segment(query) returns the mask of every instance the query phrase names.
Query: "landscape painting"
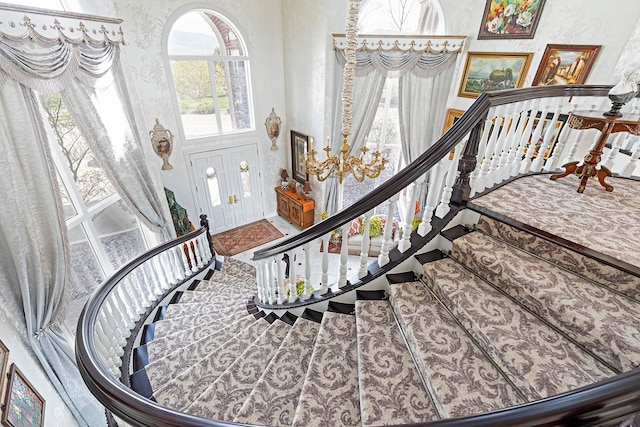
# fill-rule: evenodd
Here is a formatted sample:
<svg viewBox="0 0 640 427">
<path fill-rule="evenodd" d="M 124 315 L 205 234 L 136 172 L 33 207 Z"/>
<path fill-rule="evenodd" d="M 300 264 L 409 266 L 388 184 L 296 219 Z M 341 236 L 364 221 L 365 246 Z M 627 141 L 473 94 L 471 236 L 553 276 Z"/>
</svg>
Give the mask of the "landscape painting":
<svg viewBox="0 0 640 427">
<path fill-rule="evenodd" d="M 583 84 L 593 64 L 601 46 L 597 45 L 565 45 L 549 44 L 546 48 L 542 59 L 532 83 L 533 86 L 563 85 L 572 84 Z"/>
<path fill-rule="evenodd" d="M 458 96 L 474 98 L 482 93 L 496 90 L 518 88 L 522 86 L 533 55 L 532 53 L 505 53 L 483 52 L 469 52 L 467 57 L 463 75 L 460 85 Z"/>
</svg>

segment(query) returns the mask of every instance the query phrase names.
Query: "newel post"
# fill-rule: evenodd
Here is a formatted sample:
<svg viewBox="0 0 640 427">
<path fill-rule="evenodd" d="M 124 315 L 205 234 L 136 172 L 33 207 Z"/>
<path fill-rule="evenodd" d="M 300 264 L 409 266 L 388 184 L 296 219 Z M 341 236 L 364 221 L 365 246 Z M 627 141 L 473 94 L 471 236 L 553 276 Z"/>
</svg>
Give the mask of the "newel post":
<svg viewBox="0 0 640 427">
<path fill-rule="evenodd" d="M 458 171 L 454 185 L 451 199 L 451 203 L 460 206 L 465 206 L 469 199 L 471 187 L 470 186 L 470 175 L 475 169 L 477 165 L 477 156 L 479 145 L 481 129 L 483 121 L 479 121 L 471 131 L 469 139 L 465 145 L 463 153 L 458 164 Z"/>
<path fill-rule="evenodd" d="M 209 223 L 206 214 L 202 214 L 199 216 L 200 220 L 200 226 L 205 228 L 206 230 L 206 234 L 210 250 L 214 255 L 215 257 L 215 250 L 213 247 L 211 235 L 209 229 Z"/>
</svg>

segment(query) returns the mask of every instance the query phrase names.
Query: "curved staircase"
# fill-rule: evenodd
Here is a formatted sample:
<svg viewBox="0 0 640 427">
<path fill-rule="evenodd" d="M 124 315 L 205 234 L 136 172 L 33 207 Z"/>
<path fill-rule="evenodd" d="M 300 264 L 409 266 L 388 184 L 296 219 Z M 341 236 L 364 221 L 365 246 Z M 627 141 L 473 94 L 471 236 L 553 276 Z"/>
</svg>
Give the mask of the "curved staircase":
<svg viewBox="0 0 640 427">
<path fill-rule="evenodd" d="M 255 272 L 252 266 L 233 259 L 225 260 L 220 270 L 211 270 L 204 280 L 195 282 L 161 311 L 142 334 L 143 340 L 135 352 L 132 388 L 162 405 L 203 418 L 254 425 L 285 426 L 370 426 L 421 423 L 456 417 L 470 417 L 467 425 L 477 425 L 471 416 L 561 395 L 634 369 L 640 364 L 640 297 L 637 276 L 617 267 L 604 247 L 602 256 L 586 256 L 571 249 L 561 237 L 527 226 L 503 213 L 492 212 L 479 198 L 471 208 L 484 213 L 472 227 L 450 229 L 442 235 L 451 241 L 450 248 L 416 255 L 417 270 L 387 275 L 389 283 L 385 291 L 359 291 L 354 305 L 332 301 L 324 314 L 307 308 L 299 317 L 288 312 L 281 317 L 258 310 L 251 300 L 255 292 Z M 601 425 L 596 418 L 566 421 L 572 425 Z M 606 425 L 617 425 L 630 420 L 619 419 Z"/>
</svg>

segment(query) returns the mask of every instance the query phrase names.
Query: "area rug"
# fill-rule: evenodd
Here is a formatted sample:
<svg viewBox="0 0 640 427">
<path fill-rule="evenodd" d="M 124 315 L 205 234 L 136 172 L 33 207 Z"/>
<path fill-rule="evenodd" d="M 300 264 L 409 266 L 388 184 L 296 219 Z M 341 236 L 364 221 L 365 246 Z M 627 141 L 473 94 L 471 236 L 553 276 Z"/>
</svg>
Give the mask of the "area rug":
<svg viewBox="0 0 640 427">
<path fill-rule="evenodd" d="M 266 219 L 263 219 L 258 221 L 229 230 L 218 234 L 212 235 L 213 246 L 217 254 L 224 256 L 232 256 L 251 249 L 285 236 L 281 232 Z"/>
</svg>

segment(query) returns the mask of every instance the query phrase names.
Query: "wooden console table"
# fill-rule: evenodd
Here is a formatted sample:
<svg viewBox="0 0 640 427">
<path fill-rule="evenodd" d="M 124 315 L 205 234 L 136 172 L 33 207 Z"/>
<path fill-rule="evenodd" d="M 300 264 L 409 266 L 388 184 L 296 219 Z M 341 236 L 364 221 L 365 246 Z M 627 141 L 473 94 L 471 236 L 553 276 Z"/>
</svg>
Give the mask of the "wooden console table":
<svg viewBox="0 0 640 427">
<path fill-rule="evenodd" d="M 588 179 L 596 175 L 600 183 L 607 191 L 613 191 L 613 186 L 605 183 L 605 179 L 612 175 L 611 171 L 607 168 L 603 166 L 598 169 L 597 166 L 601 160 L 601 156 L 607 140 L 611 133 L 626 132 L 636 135 L 640 135 L 640 115 L 636 114 L 626 114 L 620 117 L 603 115 L 602 112 L 594 111 L 579 111 L 571 113 L 568 119 L 568 124 L 571 128 L 580 130 L 587 129 L 598 129 L 601 133 L 599 138 L 594 146 L 584 158 L 583 164 L 578 165 L 579 162 L 571 162 L 564 165 L 565 170 L 563 173 L 551 175 L 550 179 L 555 180 L 574 173 L 581 179 L 577 192 L 581 193 L 584 192 Z"/>
<path fill-rule="evenodd" d="M 298 200 L 298 194 L 294 191 L 285 191 L 280 187 L 276 187 L 275 189 L 277 196 L 277 210 L 279 215 L 282 216 L 301 229 L 304 229 L 314 224 L 314 201 L 307 198 L 303 195 Z"/>
</svg>

